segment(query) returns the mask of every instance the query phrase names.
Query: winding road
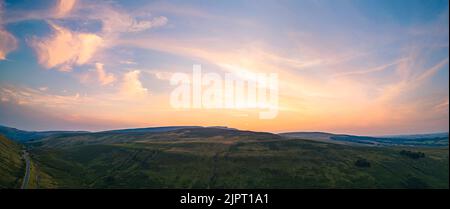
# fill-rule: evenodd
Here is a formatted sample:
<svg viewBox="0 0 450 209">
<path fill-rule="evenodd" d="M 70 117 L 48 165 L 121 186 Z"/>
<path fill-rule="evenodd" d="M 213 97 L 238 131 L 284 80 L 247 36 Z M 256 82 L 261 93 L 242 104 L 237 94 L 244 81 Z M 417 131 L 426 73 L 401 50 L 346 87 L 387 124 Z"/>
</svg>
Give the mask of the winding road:
<svg viewBox="0 0 450 209">
<path fill-rule="evenodd" d="M 26 164 L 26 169 L 22 184 L 21 189 L 26 189 L 28 185 L 30 173 L 30 160 L 28 152 L 24 150 L 22 155 L 25 160 Z"/>
</svg>

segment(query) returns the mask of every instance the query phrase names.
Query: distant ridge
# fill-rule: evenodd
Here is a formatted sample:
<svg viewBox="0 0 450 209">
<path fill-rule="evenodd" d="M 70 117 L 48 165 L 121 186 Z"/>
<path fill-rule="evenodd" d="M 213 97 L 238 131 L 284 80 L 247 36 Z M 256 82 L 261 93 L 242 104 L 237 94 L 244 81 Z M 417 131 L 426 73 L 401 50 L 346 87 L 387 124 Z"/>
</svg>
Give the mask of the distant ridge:
<svg viewBox="0 0 450 209">
<path fill-rule="evenodd" d="M 5 126 L 0 126 L 0 134 L 12 140 L 20 142 L 25 142 L 38 140 L 43 139 L 49 137 L 78 135 L 81 134 L 114 134 L 153 133 L 159 133 L 168 132 L 186 129 L 205 129 L 228 130 L 232 130 L 237 131 L 237 129 L 231 128 L 224 126 L 213 126 L 209 127 L 195 126 L 168 126 L 156 127 L 138 128 L 122 129 L 102 131 L 97 132 L 81 131 L 27 131 Z"/>
<path fill-rule="evenodd" d="M 111 130 L 99 132 L 100 133 L 148 133 L 165 132 L 183 129 L 196 128 L 203 128 L 200 126 L 167 126 L 163 127 L 157 127 L 139 128 L 123 129 L 115 130 Z"/>
<path fill-rule="evenodd" d="M 444 137 L 448 137 L 449 135 L 449 133 L 447 132 L 441 132 L 439 133 L 434 133 L 420 134 L 402 135 L 391 135 L 377 136 L 375 137 L 384 138 L 407 138 L 411 139 L 418 138 L 429 138 Z"/>
<path fill-rule="evenodd" d="M 4 126 L 0 126 L 0 133 L 10 139 L 21 142 L 25 142 L 38 140 L 51 137 L 51 138 L 81 135 L 93 135 L 106 134 L 105 136 L 112 136 L 115 134 L 147 134 L 161 133 L 187 130 L 191 136 L 201 137 L 210 136 L 227 136 L 257 133 L 264 138 L 269 135 L 287 139 L 303 139 L 330 143 L 350 145 L 377 146 L 428 146 L 426 147 L 448 146 L 449 133 L 440 133 L 420 134 L 385 136 L 361 136 L 342 134 L 336 134 L 324 132 L 292 132 L 275 134 L 267 132 L 257 132 L 241 130 L 224 126 L 212 126 L 208 127 L 198 126 L 168 126 L 158 127 L 136 128 L 112 130 L 96 132 L 80 131 L 25 131 L 14 128 Z"/>
<path fill-rule="evenodd" d="M 52 136 L 73 135 L 81 134 L 98 133 L 151 133 L 166 132 L 183 129 L 194 128 L 203 128 L 200 126 L 177 126 L 155 127 L 143 128 L 123 129 L 104 131 L 97 132 L 81 131 L 27 131 L 5 126 L 0 126 L 0 134 L 12 140 L 21 142 L 25 142 L 39 140 L 48 137 Z"/>
<path fill-rule="evenodd" d="M 342 134 L 335 134 L 323 132 L 289 132 L 287 133 L 280 133 L 280 135 L 289 138 L 298 138 L 311 140 L 332 143 L 342 144 L 357 145 L 380 146 L 428 146 L 432 147 L 439 146 L 448 146 L 449 137 L 449 133 L 420 134 L 406 135 L 382 136 L 374 137 L 376 136 L 361 136 Z"/>
<path fill-rule="evenodd" d="M 10 139 L 16 141 L 23 142 L 41 139 L 52 135 L 63 134 L 67 134 L 86 133 L 90 133 L 86 131 L 26 131 L 14 128 L 3 126 L 0 125 L 0 134 L 1 134 Z"/>
</svg>

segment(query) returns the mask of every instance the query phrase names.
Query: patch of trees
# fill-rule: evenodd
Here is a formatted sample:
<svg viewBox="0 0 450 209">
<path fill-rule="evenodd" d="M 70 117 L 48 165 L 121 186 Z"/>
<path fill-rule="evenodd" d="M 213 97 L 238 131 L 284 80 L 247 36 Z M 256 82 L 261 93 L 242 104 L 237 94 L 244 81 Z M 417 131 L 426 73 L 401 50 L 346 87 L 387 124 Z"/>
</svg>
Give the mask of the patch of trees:
<svg viewBox="0 0 450 209">
<path fill-rule="evenodd" d="M 365 159 L 359 159 L 355 162 L 355 166 L 360 167 L 370 167 L 371 165 L 369 161 Z"/>
<path fill-rule="evenodd" d="M 400 154 L 411 158 L 414 159 L 424 158 L 425 157 L 425 153 L 421 152 L 417 152 L 406 150 L 402 150 L 401 149 Z"/>
</svg>

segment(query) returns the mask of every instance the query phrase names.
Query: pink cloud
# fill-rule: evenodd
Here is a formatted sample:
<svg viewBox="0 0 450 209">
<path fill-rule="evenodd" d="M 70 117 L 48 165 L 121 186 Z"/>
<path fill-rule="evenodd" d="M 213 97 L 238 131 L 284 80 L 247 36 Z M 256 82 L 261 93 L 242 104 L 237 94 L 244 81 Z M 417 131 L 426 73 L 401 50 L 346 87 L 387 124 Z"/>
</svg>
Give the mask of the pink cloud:
<svg viewBox="0 0 450 209">
<path fill-rule="evenodd" d="M 1 28 L 0 29 L 0 60 L 5 60 L 8 53 L 16 49 L 17 47 L 17 41 L 14 36 L 7 31 Z"/>
<path fill-rule="evenodd" d="M 98 79 L 101 85 L 106 85 L 111 83 L 115 81 L 116 79 L 116 77 L 111 73 L 107 73 L 104 69 L 104 64 L 100 63 L 96 63 L 96 70 L 98 77 Z"/>
<path fill-rule="evenodd" d="M 147 94 L 148 90 L 146 87 L 145 89 L 139 79 L 140 71 L 138 70 L 134 70 L 124 74 L 123 78 L 123 82 L 121 88 L 121 92 L 123 95 L 130 96 L 142 96 Z"/>
<path fill-rule="evenodd" d="M 57 4 L 55 8 L 55 16 L 58 17 L 63 17 L 70 13 L 73 9 L 76 3 L 76 0 L 58 0 Z"/>
<path fill-rule="evenodd" d="M 55 24 L 51 23 L 54 33 L 51 37 L 40 39 L 34 39 L 30 42 L 37 54 L 39 63 L 47 68 L 52 68 L 56 67 L 62 71 L 70 71 L 73 65 L 81 65 L 87 63 L 94 55 L 98 48 L 102 46 L 103 40 L 101 37 L 91 33 L 81 33 L 73 32 L 68 29 L 62 27 Z"/>
</svg>

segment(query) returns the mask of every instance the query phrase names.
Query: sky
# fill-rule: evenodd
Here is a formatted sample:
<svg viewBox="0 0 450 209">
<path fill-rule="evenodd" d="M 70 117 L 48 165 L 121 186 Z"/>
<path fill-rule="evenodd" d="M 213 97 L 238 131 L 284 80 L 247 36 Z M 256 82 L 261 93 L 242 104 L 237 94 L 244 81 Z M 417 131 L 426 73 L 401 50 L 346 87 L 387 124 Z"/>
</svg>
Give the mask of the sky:
<svg viewBox="0 0 450 209">
<path fill-rule="evenodd" d="M 22 0 L 0 0 L 0 124 L 26 130 L 86 130 L 95 131 L 121 128 L 180 125 L 225 126 L 248 130 L 276 132 L 295 131 L 321 131 L 365 135 L 380 135 L 449 132 L 449 0 L 310 0 L 196 1 L 148 1 L 44 0 L 40 1 Z M 278 116 L 270 120 L 258 118 L 259 109 L 176 109 L 171 107 L 169 97 L 174 88 L 170 83 L 170 77 L 176 72 L 191 73 L 193 64 L 201 65 L 203 71 L 214 72 L 223 75 L 237 72 L 278 73 Z"/>
</svg>

